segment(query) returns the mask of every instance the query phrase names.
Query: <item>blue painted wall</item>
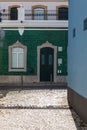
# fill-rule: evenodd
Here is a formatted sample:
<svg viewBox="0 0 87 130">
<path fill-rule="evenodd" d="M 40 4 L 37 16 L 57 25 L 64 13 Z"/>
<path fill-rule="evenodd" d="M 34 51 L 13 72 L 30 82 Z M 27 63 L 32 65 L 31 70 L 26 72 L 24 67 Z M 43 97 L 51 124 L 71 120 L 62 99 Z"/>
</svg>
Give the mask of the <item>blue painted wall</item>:
<svg viewBox="0 0 87 130">
<path fill-rule="evenodd" d="M 81 1 L 83 0 L 69 0 L 69 37 L 68 42 L 69 40 L 68 55 L 68 86 L 70 87 L 78 93 L 83 96 L 87 98 L 87 30 L 84 31 L 83 26 L 85 17 L 86 19 L 87 17 L 87 0 Z M 76 35 L 77 36 L 73 37 L 73 29 L 76 28 Z"/>
</svg>

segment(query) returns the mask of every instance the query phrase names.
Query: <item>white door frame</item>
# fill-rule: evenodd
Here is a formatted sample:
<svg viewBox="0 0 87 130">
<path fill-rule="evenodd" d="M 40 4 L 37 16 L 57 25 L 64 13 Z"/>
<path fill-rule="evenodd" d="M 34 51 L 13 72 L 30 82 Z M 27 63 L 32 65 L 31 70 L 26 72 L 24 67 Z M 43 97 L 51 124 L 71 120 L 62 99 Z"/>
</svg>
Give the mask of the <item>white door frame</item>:
<svg viewBox="0 0 87 130">
<path fill-rule="evenodd" d="M 45 47 L 49 47 L 54 49 L 54 68 L 53 66 L 54 70 L 53 72 L 55 73 L 53 73 L 54 77 L 53 82 L 56 82 L 57 74 L 56 69 L 57 71 L 57 46 L 52 45 L 52 43 L 49 43 L 47 40 L 45 43 L 40 46 L 37 47 L 37 70 L 38 82 L 40 82 L 40 49 L 44 48 Z"/>
</svg>

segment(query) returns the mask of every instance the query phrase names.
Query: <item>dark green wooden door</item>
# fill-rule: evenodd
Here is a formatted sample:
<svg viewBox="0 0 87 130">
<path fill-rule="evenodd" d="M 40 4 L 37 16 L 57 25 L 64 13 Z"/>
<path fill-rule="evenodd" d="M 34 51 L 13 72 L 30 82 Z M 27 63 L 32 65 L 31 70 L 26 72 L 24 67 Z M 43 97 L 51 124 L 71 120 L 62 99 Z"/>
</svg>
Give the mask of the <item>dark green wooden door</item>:
<svg viewBox="0 0 87 130">
<path fill-rule="evenodd" d="M 13 20 L 17 20 L 18 18 L 18 14 L 17 7 L 13 7 L 12 9 L 11 7 L 10 19 Z"/>
<path fill-rule="evenodd" d="M 55 76 L 53 76 L 54 62 L 54 50 L 52 48 L 46 47 L 44 49 L 43 47 L 40 51 L 40 81 L 53 81 L 53 77 Z"/>
</svg>

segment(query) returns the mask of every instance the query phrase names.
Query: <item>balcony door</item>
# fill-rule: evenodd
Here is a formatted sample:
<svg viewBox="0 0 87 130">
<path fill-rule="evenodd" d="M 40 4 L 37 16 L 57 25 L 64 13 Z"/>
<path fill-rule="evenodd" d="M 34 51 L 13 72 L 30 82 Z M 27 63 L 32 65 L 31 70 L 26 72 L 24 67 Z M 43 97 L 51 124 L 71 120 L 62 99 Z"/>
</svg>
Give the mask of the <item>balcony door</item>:
<svg viewBox="0 0 87 130">
<path fill-rule="evenodd" d="M 18 18 L 18 12 L 17 7 L 12 7 L 10 13 L 10 20 L 17 20 Z"/>
<path fill-rule="evenodd" d="M 58 19 L 61 20 L 68 20 L 68 8 L 66 7 L 63 7 L 59 8 L 58 12 L 59 10 L 58 15 L 59 13 Z"/>
<path fill-rule="evenodd" d="M 34 20 L 44 20 L 45 18 L 45 9 L 43 8 L 35 8 L 34 11 Z"/>
</svg>

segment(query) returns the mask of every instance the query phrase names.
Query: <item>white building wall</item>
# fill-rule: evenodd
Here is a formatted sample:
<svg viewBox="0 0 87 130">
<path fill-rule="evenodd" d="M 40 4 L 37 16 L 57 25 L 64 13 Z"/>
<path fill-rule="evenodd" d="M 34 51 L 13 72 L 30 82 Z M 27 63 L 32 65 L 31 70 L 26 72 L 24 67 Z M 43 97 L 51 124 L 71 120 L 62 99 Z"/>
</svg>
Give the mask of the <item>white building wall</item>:
<svg viewBox="0 0 87 130">
<path fill-rule="evenodd" d="M 23 5 L 24 7 L 25 8 L 29 10 L 33 9 L 32 8 L 32 6 L 37 5 L 43 5 L 48 6 L 48 10 L 56 10 L 56 6 L 64 5 L 68 5 L 68 2 L 0 2 L 0 9 L 8 9 L 8 6 L 15 5 Z"/>
<path fill-rule="evenodd" d="M 62 6 L 68 6 L 68 2 L 1 2 L 0 5 L 0 10 L 1 10 L 5 9 L 6 11 L 1 13 L 4 13 L 2 14 L 6 13 L 7 14 L 8 13 L 8 9 L 10 9 L 7 7 L 15 5 L 18 6 L 18 5 L 21 6 L 21 4 L 24 8 L 25 11 L 26 9 L 26 13 L 27 13 L 30 14 L 28 13 L 32 14 L 32 7 L 38 5 L 47 6 L 47 13 L 54 14 L 56 15 L 51 15 L 49 16 L 48 14 L 47 19 L 50 20 L 56 20 L 57 18 L 56 14 L 57 12 L 57 8 L 55 7 Z M 30 16 L 26 16 L 26 20 L 32 20 L 32 15 Z M 2 16 L 2 17 L 4 20 L 8 19 L 8 15 L 6 19 L 6 16 Z"/>
</svg>

